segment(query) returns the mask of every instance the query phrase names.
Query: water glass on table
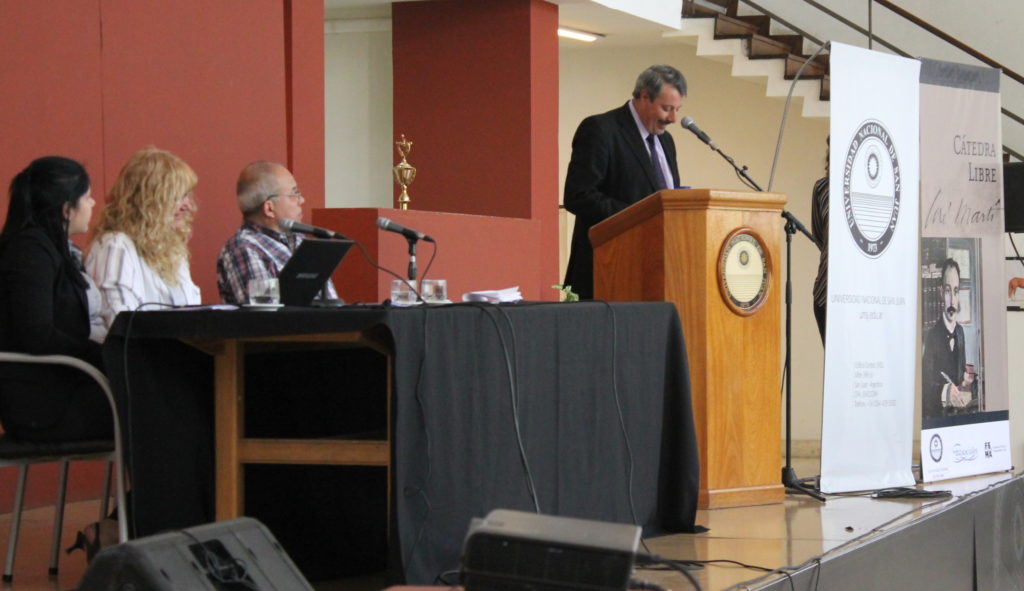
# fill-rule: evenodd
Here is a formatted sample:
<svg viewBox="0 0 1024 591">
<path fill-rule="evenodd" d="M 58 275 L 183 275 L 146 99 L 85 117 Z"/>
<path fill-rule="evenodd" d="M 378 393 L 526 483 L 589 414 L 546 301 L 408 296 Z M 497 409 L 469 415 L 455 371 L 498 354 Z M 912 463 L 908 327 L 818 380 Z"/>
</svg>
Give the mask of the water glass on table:
<svg viewBox="0 0 1024 591">
<path fill-rule="evenodd" d="M 445 279 L 424 279 L 421 283 L 421 294 L 424 302 L 434 304 L 449 303 L 447 295 L 447 283 Z"/>
<path fill-rule="evenodd" d="M 248 296 L 247 304 L 255 306 L 273 306 L 280 305 L 280 300 L 279 283 L 277 278 L 255 278 L 249 280 L 247 284 Z"/>
</svg>

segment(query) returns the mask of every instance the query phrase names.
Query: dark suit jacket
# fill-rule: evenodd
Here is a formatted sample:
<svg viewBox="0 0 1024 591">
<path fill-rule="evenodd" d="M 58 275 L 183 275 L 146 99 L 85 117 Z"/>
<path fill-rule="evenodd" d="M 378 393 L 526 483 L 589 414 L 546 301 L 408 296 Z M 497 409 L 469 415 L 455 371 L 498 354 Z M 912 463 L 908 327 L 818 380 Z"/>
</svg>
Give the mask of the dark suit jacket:
<svg viewBox="0 0 1024 591">
<path fill-rule="evenodd" d="M 941 317 L 925 335 L 922 364 L 922 418 L 935 418 L 956 413 L 947 413 L 942 403 L 942 391 L 947 383 L 945 378 L 949 377 L 959 388 L 965 371 L 966 359 L 965 330 L 957 323 L 951 336 Z M 951 350 L 949 344 L 951 338 L 954 344 Z"/>
<path fill-rule="evenodd" d="M 0 349 L 33 354 L 60 354 L 78 357 L 102 369 L 101 345 L 89 340 L 90 329 L 87 300 L 84 288 L 74 281 L 71 274 L 80 272 L 69 267 L 46 234 L 37 229 L 27 229 L 17 233 L 8 240 L 0 253 Z M 6 430 L 16 433 L 21 429 L 46 429 L 61 420 L 75 391 L 92 383 L 79 372 L 70 368 L 52 366 L 0 364 L 0 416 Z"/>
<path fill-rule="evenodd" d="M 588 234 L 590 227 L 657 191 L 654 171 L 646 145 L 638 130 L 627 103 L 620 108 L 584 119 L 576 130 L 572 145 L 572 154 L 566 178 L 563 202 L 567 210 L 576 216 L 571 252 L 564 282 L 584 299 L 593 298 L 593 253 Z M 664 132 L 659 139 L 671 170 L 673 188 L 679 184 L 679 179 L 674 142 L 670 134 Z"/>
</svg>

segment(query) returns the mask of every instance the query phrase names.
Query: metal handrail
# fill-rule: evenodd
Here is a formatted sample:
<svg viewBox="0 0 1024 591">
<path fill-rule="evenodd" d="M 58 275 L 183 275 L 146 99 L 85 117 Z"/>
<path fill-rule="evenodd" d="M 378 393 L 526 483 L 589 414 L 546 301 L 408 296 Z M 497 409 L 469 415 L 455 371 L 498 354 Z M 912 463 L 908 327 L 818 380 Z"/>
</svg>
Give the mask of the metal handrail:
<svg viewBox="0 0 1024 591">
<path fill-rule="evenodd" d="M 752 1 L 746 1 L 745 3 L 786 27 L 819 46 L 823 46 L 825 42 L 819 39 L 793 24 L 772 13 L 768 10 Z"/>
<path fill-rule="evenodd" d="M 1024 85 L 1024 76 L 982 53 L 913 14 L 887 0 L 869 0 L 869 6 L 876 3 L 960 50 L 991 67 L 999 69 L 1004 74 L 1020 84 Z M 1024 125 L 1024 118 L 1002 106 L 1001 113 L 1015 121 L 1019 124 Z M 1019 159 L 1024 160 L 1021 154 L 1004 145 L 1004 151 Z M 817 4 L 812 0 L 804 0 L 811 5 Z M 869 31 L 869 38 L 877 38 Z"/>
<path fill-rule="evenodd" d="M 869 30 L 862 27 L 814 0 L 802 0 L 808 4 L 850 28 L 878 42 L 895 53 L 903 57 L 913 57 L 909 54 L 891 43 L 872 34 Z M 764 9 L 747 0 L 741 0 L 745 3 L 758 10 L 764 11 Z M 774 19 L 778 18 L 766 10 L 765 14 Z M 780 24 L 783 21 L 779 20 Z"/>
<path fill-rule="evenodd" d="M 969 46 L 913 14 L 887 0 L 869 0 L 886 8 L 905 19 L 970 55 L 992 67 L 1000 69 L 1005 74 L 1019 83 L 1024 85 L 1024 77 L 1002 64 Z"/>
<path fill-rule="evenodd" d="M 888 0 L 869 0 L 869 5 L 876 2 L 880 5 L 969 55 L 990 66 L 999 69 L 1006 75 L 1020 84 L 1024 85 L 1024 76 L 1008 68 L 999 62 L 976 50 L 913 14 L 895 5 Z M 802 0 L 807 4 L 826 14 L 844 25 L 868 37 L 869 42 L 875 41 L 902 57 L 912 58 L 913 56 L 887 41 L 877 36 L 870 30 L 864 28 L 814 0 Z M 740 0 L 740 1 L 815 43 L 820 46 L 824 43 L 752 0 Z M 1002 106 L 1001 113 L 1019 124 L 1024 125 L 1024 118 Z M 1024 160 L 1024 155 L 1003 144 L 1003 151 L 1020 160 Z"/>
</svg>

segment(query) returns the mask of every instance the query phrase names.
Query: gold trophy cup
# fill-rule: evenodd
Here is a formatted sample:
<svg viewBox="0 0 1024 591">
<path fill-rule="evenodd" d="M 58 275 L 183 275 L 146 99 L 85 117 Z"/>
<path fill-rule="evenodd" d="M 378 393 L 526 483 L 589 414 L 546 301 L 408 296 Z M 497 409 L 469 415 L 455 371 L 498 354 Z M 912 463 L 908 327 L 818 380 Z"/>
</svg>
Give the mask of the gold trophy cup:
<svg viewBox="0 0 1024 591">
<path fill-rule="evenodd" d="M 396 181 L 402 189 L 398 201 L 399 209 L 403 210 L 407 210 L 410 202 L 410 198 L 406 188 L 414 181 L 416 174 L 416 168 L 410 165 L 407 161 L 407 157 L 412 147 L 413 143 L 405 138 L 403 133 L 400 140 L 395 142 L 398 151 L 401 157 L 401 162 L 393 167 L 394 176 Z"/>
</svg>

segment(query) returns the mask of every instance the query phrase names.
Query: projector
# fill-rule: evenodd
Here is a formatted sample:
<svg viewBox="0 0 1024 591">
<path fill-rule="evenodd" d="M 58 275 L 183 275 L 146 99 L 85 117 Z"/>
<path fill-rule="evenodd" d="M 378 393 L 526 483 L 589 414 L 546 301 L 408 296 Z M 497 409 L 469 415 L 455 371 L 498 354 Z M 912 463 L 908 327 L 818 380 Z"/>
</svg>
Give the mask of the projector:
<svg viewBox="0 0 1024 591">
<path fill-rule="evenodd" d="M 641 532 L 637 526 L 498 509 L 491 512 L 483 519 L 475 519 L 471 522 L 464 544 L 461 575 L 461 582 L 467 591 L 553 591 L 565 589 L 607 591 L 627 589 Z"/>
</svg>

